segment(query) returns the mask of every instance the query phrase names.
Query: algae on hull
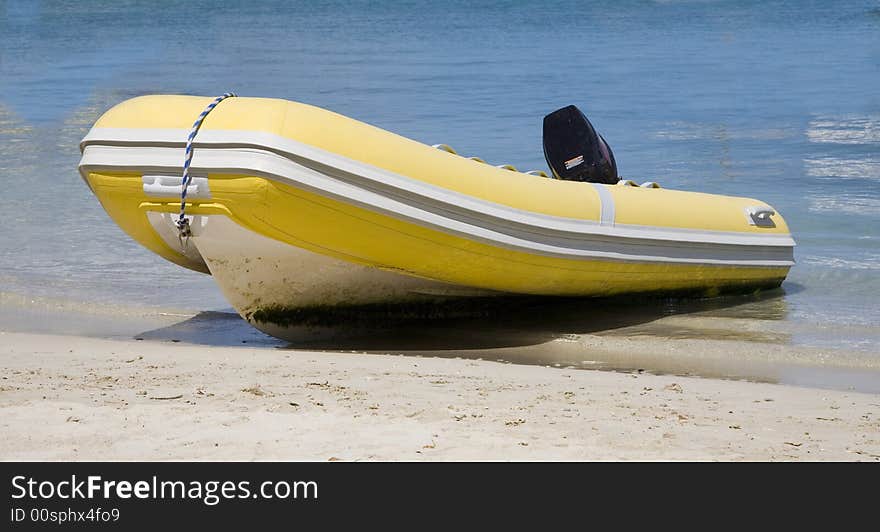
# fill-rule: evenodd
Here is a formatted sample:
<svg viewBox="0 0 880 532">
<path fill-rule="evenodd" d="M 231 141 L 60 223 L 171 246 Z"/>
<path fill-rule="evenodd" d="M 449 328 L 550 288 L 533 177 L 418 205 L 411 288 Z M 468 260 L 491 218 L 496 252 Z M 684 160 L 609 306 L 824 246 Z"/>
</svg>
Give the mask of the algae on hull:
<svg viewBox="0 0 880 532">
<path fill-rule="evenodd" d="M 401 322 L 413 322 L 443 319 L 454 319 L 486 317 L 500 311 L 502 307 L 510 304 L 512 300 L 537 299 L 512 296 L 499 298 L 468 298 L 446 299 L 429 298 L 423 301 L 388 302 L 345 306 L 339 305 L 321 305 L 306 307 L 295 307 L 279 305 L 264 306 L 245 314 L 245 318 L 250 321 L 282 327 L 299 326 L 326 326 L 368 324 L 380 324 L 388 325 Z"/>
<path fill-rule="evenodd" d="M 373 303 L 353 305 L 317 305 L 305 307 L 278 305 L 258 306 L 255 310 L 243 313 L 245 319 L 255 323 L 279 327 L 304 326 L 308 327 L 359 326 L 387 326 L 440 320 L 477 319 L 523 316 L 540 321 L 540 316 L 564 314 L 577 314 L 587 309 L 594 310 L 610 306 L 624 309 L 631 305 L 649 303 L 665 305 L 681 299 L 690 300 L 694 303 L 722 300 L 725 296 L 744 297 L 759 297 L 778 288 L 782 281 L 768 281 L 765 285 L 744 287 L 740 285 L 723 286 L 707 290 L 685 290 L 672 293 L 664 292 L 606 297 L 575 297 L 508 295 L 503 296 L 446 298 L 426 296 L 424 300 Z"/>
</svg>

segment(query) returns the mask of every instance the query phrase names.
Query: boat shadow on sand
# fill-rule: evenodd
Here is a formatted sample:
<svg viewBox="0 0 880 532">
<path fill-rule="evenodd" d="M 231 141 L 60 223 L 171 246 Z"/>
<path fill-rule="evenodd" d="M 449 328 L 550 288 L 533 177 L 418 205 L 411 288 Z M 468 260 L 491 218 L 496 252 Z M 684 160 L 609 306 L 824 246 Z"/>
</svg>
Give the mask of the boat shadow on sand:
<svg viewBox="0 0 880 532">
<path fill-rule="evenodd" d="M 173 325 L 141 333 L 138 338 L 177 341 L 203 345 L 246 345 L 298 349 L 419 354 L 468 356 L 467 351 L 479 353 L 485 350 L 534 346 L 562 338 L 581 335 L 626 336 L 660 336 L 678 338 L 710 338 L 778 343 L 786 341 L 785 335 L 772 332 L 749 330 L 733 326 L 690 326 L 686 317 L 724 323 L 727 319 L 782 320 L 788 315 L 784 295 L 800 290 L 799 286 L 787 282 L 785 288 L 749 294 L 696 299 L 663 297 L 565 298 L 513 297 L 434 302 L 421 305 L 381 305 L 303 309 L 285 316 L 286 340 L 274 338 L 257 330 L 233 312 L 206 311 Z"/>
<path fill-rule="evenodd" d="M 212 346 L 234 346 L 404 355 L 414 357 L 435 357 L 490 360 L 518 364 L 715 377 L 865 391 L 878 394 L 877 370 L 811 364 L 803 351 L 772 348 L 792 344 L 786 296 L 803 290 L 802 286 L 786 282 L 783 288 L 753 294 L 710 298 L 635 298 L 577 299 L 515 298 L 491 301 L 475 301 L 464 307 L 459 303 L 414 312 L 412 306 L 371 308 L 317 309 L 288 317 L 300 320 L 291 329 L 296 335 L 287 342 L 262 333 L 233 312 L 202 312 L 184 321 L 143 333 L 137 338 Z M 648 341 L 634 345 L 630 341 L 638 336 Z"/>
</svg>

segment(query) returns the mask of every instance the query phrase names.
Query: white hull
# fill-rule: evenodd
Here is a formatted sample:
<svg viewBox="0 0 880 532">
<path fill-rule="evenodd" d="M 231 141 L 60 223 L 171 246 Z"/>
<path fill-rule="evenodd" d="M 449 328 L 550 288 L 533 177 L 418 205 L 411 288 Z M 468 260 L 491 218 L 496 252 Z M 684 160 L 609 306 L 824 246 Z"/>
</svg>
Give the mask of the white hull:
<svg viewBox="0 0 880 532">
<path fill-rule="evenodd" d="M 242 317 L 265 332 L 277 336 L 285 336 L 284 330 L 291 327 L 284 322 L 284 313 L 299 309 L 404 302 L 425 301 L 437 298 L 486 296 L 497 292 L 468 288 L 359 265 L 310 252 L 260 235 L 240 226 L 224 215 L 192 217 L 193 235 L 186 247 L 187 256 L 203 261 L 227 299 Z M 150 213 L 150 223 L 169 245 L 179 246 L 172 214 Z"/>
</svg>

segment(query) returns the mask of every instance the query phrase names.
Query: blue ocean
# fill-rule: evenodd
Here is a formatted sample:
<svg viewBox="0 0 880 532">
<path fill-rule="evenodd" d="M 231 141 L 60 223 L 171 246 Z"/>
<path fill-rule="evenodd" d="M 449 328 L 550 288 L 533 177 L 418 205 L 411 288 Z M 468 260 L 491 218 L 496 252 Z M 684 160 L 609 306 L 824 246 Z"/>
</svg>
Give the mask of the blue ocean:
<svg viewBox="0 0 880 532">
<path fill-rule="evenodd" d="M 151 93 L 214 95 L 233 90 L 242 95 L 285 98 L 318 105 L 429 144 L 442 142 L 495 164 L 510 163 L 520 168 L 546 168 L 540 143 L 543 115 L 570 103 L 578 105 L 612 146 L 621 174 L 638 182 L 657 181 L 667 188 L 756 197 L 768 202 L 786 217 L 797 242 L 796 265 L 778 294 L 732 306 L 723 315 L 772 321 L 790 344 L 855 353 L 876 366 L 880 360 L 880 1 L 576 1 L 436 2 L 306 1 L 299 2 L 41 1 L 4 0 L 0 2 L 0 202 L 5 222 L 0 238 L 0 301 L 8 309 L 32 306 L 190 313 L 229 309 L 211 278 L 170 265 L 133 242 L 109 219 L 78 175 L 79 141 L 103 111 L 125 99 Z"/>
</svg>

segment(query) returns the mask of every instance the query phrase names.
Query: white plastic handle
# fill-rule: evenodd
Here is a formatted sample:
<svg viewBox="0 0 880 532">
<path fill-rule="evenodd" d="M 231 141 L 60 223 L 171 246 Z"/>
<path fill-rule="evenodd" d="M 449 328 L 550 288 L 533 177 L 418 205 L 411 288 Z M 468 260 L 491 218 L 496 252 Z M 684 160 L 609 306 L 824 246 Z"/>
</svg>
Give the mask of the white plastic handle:
<svg viewBox="0 0 880 532">
<path fill-rule="evenodd" d="M 166 185 L 159 183 L 143 184 L 143 190 L 146 194 L 163 196 L 168 195 L 180 195 L 182 191 L 182 185 Z M 190 184 L 188 188 L 188 195 L 193 194 L 198 194 L 198 184 Z"/>
<path fill-rule="evenodd" d="M 149 196 L 164 197 L 180 197 L 182 190 L 182 179 L 180 176 L 158 175 L 142 175 L 143 192 Z M 191 177 L 189 185 L 187 189 L 187 197 L 190 199 L 203 199 L 210 198 L 210 191 L 208 187 L 208 179 L 205 177 Z"/>
</svg>

